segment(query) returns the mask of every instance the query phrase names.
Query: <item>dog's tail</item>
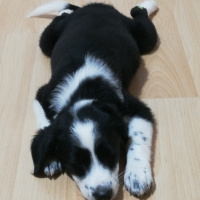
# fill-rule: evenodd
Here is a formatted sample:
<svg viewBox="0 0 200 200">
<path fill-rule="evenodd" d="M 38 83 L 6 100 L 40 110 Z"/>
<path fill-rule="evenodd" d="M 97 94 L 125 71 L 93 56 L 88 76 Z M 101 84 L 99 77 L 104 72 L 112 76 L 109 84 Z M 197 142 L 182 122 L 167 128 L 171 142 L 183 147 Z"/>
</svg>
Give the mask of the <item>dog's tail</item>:
<svg viewBox="0 0 200 200">
<path fill-rule="evenodd" d="M 42 5 L 41 6 L 37 8 L 33 11 L 27 16 L 28 18 L 33 17 L 45 15 L 53 12 L 59 12 L 63 10 L 67 10 L 69 14 L 70 13 L 71 13 L 79 8 L 79 7 L 68 3 L 65 1 L 52 1 L 52 2 Z"/>
</svg>

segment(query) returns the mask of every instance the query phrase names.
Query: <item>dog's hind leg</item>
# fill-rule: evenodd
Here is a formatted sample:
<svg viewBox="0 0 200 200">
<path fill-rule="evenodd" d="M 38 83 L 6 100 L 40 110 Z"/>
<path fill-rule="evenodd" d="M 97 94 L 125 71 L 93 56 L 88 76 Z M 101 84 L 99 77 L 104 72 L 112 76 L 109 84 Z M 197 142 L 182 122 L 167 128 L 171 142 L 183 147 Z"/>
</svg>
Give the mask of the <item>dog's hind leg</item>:
<svg viewBox="0 0 200 200">
<path fill-rule="evenodd" d="M 54 47 L 60 35 L 66 26 L 67 20 L 67 18 L 69 14 L 63 14 L 60 16 L 58 16 L 54 18 L 52 22 L 48 25 L 41 35 L 39 45 L 42 51 L 45 55 L 50 57 L 52 53 Z"/>
<path fill-rule="evenodd" d="M 53 20 L 46 28 L 43 32 L 41 36 L 39 45 L 42 51 L 45 55 L 50 57 L 54 47 L 59 37 L 62 32 L 66 27 L 67 26 L 68 16 L 79 8 L 80 7 L 70 4 L 69 4 L 65 1 L 55 1 L 41 6 L 34 10 L 29 16 L 30 17 L 40 16 L 43 15 L 53 12 L 59 12 L 58 14 Z"/>
<path fill-rule="evenodd" d="M 139 48 L 141 54 L 147 53 L 153 49 L 157 43 L 157 33 L 155 28 L 149 17 L 150 15 L 158 9 L 156 2 L 153 0 L 145 0 L 144 2 L 133 8 L 132 7 L 131 14 L 131 15 L 134 19 L 132 25 L 131 32 L 133 36 L 136 41 Z"/>
<path fill-rule="evenodd" d="M 152 185 L 153 181 L 150 163 L 151 161 L 151 147 L 153 132 L 153 116 L 150 109 L 143 103 L 137 99 L 133 97 L 126 92 L 124 96 L 125 98 L 125 106 L 124 111 L 125 109 L 124 117 L 125 115 L 125 121 L 128 125 L 128 133 L 129 139 L 127 149 L 127 162 L 124 179 L 125 186 L 130 193 L 135 196 L 139 196 L 143 195 L 150 190 Z"/>
</svg>

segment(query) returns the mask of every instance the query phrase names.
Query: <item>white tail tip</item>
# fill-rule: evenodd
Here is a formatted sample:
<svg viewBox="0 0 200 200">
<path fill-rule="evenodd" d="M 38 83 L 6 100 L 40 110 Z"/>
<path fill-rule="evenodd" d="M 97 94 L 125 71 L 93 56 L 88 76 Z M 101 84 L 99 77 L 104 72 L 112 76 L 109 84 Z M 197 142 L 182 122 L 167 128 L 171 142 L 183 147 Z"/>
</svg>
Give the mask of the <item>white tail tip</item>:
<svg viewBox="0 0 200 200">
<path fill-rule="evenodd" d="M 62 10 L 66 8 L 68 4 L 66 1 L 52 1 L 52 2 L 42 5 L 41 6 L 37 8 L 33 11 L 27 16 L 28 18 L 33 17 L 39 16 L 47 14 L 54 12 L 57 12 Z"/>
</svg>

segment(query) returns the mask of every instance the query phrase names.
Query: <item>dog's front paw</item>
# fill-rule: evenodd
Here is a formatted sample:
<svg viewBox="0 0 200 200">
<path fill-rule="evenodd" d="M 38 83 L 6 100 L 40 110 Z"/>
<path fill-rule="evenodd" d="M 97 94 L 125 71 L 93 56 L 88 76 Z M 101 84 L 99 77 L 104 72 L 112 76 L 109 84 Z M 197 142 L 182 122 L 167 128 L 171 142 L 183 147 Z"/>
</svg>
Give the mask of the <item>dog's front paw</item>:
<svg viewBox="0 0 200 200">
<path fill-rule="evenodd" d="M 144 167 L 134 168 L 134 165 L 133 168 L 127 168 L 125 173 L 124 180 L 125 185 L 126 189 L 130 192 L 131 195 L 136 196 L 136 197 L 141 196 L 145 194 L 150 191 L 152 184 L 153 186 L 153 181 L 151 171 L 151 169 L 149 168 Z"/>
<path fill-rule="evenodd" d="M 62 168 L 61 163 L 56 161 L 54 161 L 50 162 L 44 169 L 44 172 L 47 176 L 52 177 L 56 175 L 61 173 L 62 172 Z"/>
</svg>

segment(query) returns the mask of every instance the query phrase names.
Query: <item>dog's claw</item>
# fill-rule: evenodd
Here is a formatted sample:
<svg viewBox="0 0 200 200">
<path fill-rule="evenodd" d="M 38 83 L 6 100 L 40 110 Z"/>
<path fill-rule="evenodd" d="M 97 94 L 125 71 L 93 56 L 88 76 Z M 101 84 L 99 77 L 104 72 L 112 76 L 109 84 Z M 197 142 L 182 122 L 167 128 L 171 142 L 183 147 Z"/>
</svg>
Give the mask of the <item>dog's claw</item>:
<svg viewBox="0 0 200 200">
<path fill-rule="evenodd" d="M 58 167 L 60 171 L 62 171 L 62 167 L 60 162 L 58 162 Z"/>
<path fill-rule="evenodd" d="M 60 162 L 55 161 L 51 162 L 48 166 L 45 167 L 44 172 L 47 176 L 52 176 L 58 173 L 62 172 L 62 167 Z"/>
<path fill-rule="evenodd" d="M 45 166 L 44 172 L 48 177 L 50 174 L 48 165 L 46 168 Z"/>
<path fill-rule="evenodd" d="M 55 172 L 55 165 L 54 167 L 55 164 L 53 162 L 50 166 L 50 172 L 51 176 L 53 176 Z"/>
</svg>

